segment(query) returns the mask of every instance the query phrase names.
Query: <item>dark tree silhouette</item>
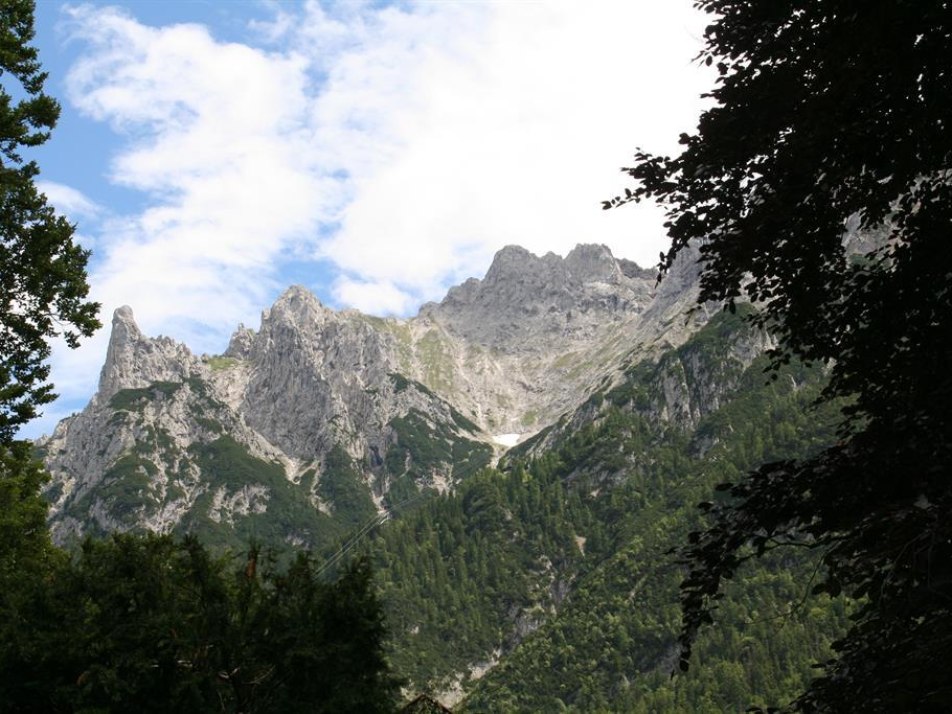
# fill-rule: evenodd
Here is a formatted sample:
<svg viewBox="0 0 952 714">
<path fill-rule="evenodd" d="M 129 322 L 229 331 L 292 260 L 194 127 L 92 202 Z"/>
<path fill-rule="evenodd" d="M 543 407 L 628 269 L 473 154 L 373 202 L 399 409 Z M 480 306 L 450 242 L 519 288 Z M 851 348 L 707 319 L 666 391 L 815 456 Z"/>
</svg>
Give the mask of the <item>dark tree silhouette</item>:
<svg viewBox="0 0 952 714">
<path fill-rule="evenodd" d="M 37 407 L 55 398 L 48 383 L 50 340 L 61 334 L 74 347 L 81 335 L 89 335 L 99 325 L 95 317 L 98 306 L 86 300 L 88 289 L 85 270 L 88 254 L 72 242 L 73 227 L 50 207 L 33 182 L 39 171 L 34 162 L 24 160 L 22 151 L 45 142 L 59 115 L 59 105 L 42 91 L 46 75 L 42 72 L 33 46 L 33 0 L 1 0 L 0 5 L 0 661 L 18 644 L 8 635 L 17 622 L 33 586 L 41 581 L 58 554 L 52 546 L 45 525 L 47 505 L 38 492 L 47 475 L 34 457 L 32 443 L 15 440 L 16 430 L 35 415 Z"/>
<path fill-rule="evenodd" d="M 89 254 L 73 242 L 74 227 L 47 204 L 46 197 L 38 192 L 34 181 L 40 170 L 35 162 L 23 159 L 22 150 L 44 144 L 59 117 L 59 104 L 42 90 L 47 74 L 41 71 L 36 49 L 30 45 L 34 35 L 34 4 L 32 0 L 1 0 L 0 5 L 0 444 L 11 440 L 17 428 L 35 416 L 37 407 L 55 398 L 47 381 L 50 369 L 45 362 L 50 353 L 49 340 L 60 335 L 74 348 L 81 336 L 88 336 L 100 325 L 96 319 L 98 305 L 87 301 L 86 265 Z"/>
<path fill-rule="evenodd" d="M 141 711 L 146 712 L 318 712 L 394 712 L 399 683 L 383 656 L 384 623 L 367 562 L 359 559 L 344 569 L 336 583 L 321 581 L 314 561 L 302 553 L 281 573 L 254 547 L 242 562 L 213 557 L 195 538 L 176 540 L 169 536 L 117 534 L 104 541 L 87 540 L 71 562 L 59 562 L 20 604 L 15 622 L 5 623 L 0 644 L 0 699 L 3 712 Z"/>
<path fill-rule="evenodd" d="M 859 601 L 853 627 L 835 646 L 837 656 L 793 706 L 802 711 L 952 711 L 952 682 L 945 667 L 952 644 L 952 242 L 952 3 L 938 0 L 887 0 L 859 3 L 849 0 L 698 0 L 696 6 L 712 15 L 700 60 L 718 70 L 713 106 L 701 116 L 696 133 L 681 136 L 682 152 L 673 158 L 637 153 L 634 167 L 624 169 L 637 183 L 605 208 L 650 198 L 666 206 L 671 249 L 662 257 L 662 272 L 689 243 L 699 243 L 703 268 L 701 299 L 733 303 L 746 297 L 760 308 L 754 320 L 782 338 L 773 356 L 775 366 L 794 358 L 828 363 L 831 379 L 824 398 L 846 401 L 840 442 L 806 461 L 767 464 L 741 483 L 721 486 L 727 497 L 702 506 L 711 512 L 710 527 L 692 535 L 684 553 L 690 571 L 682 586 L 682 668 L 686 668 L 697 629 L 711 620 L 724 579 L 732 576 L 744 560 L 793 542 L 821 551 L 825 570 L 817 591 L 845 592 Z"/>
</svg>

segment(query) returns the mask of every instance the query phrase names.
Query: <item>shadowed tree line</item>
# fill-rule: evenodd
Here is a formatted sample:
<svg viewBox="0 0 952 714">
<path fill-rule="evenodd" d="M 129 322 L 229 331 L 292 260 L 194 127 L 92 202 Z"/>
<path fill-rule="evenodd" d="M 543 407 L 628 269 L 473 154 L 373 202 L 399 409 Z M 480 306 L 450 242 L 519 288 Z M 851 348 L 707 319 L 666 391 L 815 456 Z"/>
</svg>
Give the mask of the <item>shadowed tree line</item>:
<svg viewBox="0 0 952 714">
<path fill-rule="evenodd" d="M 175 540 L 169 537 L 117 535 L 105 541 L 87 541 L 73 558 L 50 548 L 43 562 L 21 563 L 3 573 L 3 611 L 0 620 L 0 699 L 3 711 L 28 712 L 121 711 L 134 707 L 142 711 L 229 712 L 393 712 L 397 683 L 383 658 L 381 645 L 385 630 L 367 562 L 358 560 L 333 583 L 322 582 L 312 560 L 305 553 L 280 571 L 253 548 L 245 559 L 212 558 L 196 539 Z"/>
</svg>

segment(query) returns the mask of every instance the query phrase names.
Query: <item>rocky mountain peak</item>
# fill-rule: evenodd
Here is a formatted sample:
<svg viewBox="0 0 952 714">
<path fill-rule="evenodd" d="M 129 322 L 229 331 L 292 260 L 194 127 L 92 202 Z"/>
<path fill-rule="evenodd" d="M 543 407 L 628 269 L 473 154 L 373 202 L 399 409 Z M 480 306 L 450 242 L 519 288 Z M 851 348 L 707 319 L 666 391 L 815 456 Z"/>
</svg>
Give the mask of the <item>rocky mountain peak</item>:
<svg viewBox="0 0 952 714">
<path fill-rule="evenodd" d="M 648 301 L 653 282 L 636 271 L 626 271 L 605 245 L 579 245 L 564 258 L 550 252 L 540 258 L 522 247 L 508 246 L 499 251 L 483 280 L 471 279 L 451 290 L 440 304 L 427 306 L 425 314 L 455 333 L 486 347 L 524 350 L 526 344 L 535 343 L 542 349 L 548 349 L 550 340 L 540 340 L 542 333 L 587 341 L 604 322 L 629 318 L 633 312 L 639 312 Z"/>
<path fill-rule="evenodd" d="M 116 309 L 113 314 L 112 323 L 112 330 L 111 341 L 121 343 L 141 339 L 142 334 L 135 321 L 132 307 L 125 305 Z"/>
<path fill-rule="evenodd" d="M 288 287 L 278 298 L 275 302 L 275 306 L 282 305 L 288 305 L 296 307 L 307 306 L 321 306 L 319 299 L 307 288 L 301 285 L 296 284 Z"/>
<path fill-rule="evenodd" d="M 624 277 L 626 272 L 607 246 L 599 244 L 579 244 L 563 258 L 551 251 L 540 257 L 519 246 L 509 245 L 498 251 L 484 279 L 478 282 L 486 286 L 516 282 L 554 285 L 580 285 L 591 282 L 602 282 L 613 283 Z"/>
<path fill-rule="evenodd" d="M 311 291 L 301 285 L 293 285 L 286 290 L 276 301 L 270 309 L 265 311 L 262 316 L 262 325 L 268 322 L 274 322 L 301 327 L 322 325 L 334 312 L 325 307 Z"/>
<path fill-rule="evenodd" d="M 180 380 L 190 375 L 195 369 L 196 359 L 186 347 L 167 337 L 149 338 L 144 336 L 136 323 L 132 309 L 127 305 L 114 310 L 110 339 L 108 344 L 106 360 L 100 374 L 99 389 L 95 398 L 105 402 L 121 389 L 144 387 L 154 382 Z"/>
<path fill-rule="evenodd" d="M 497 252 L 491 265 L 484 278 L 481 282 L 485 285 L 494 285 L 520 279 L 533 278 L 541 278 L 559 270 L 562 260 L 559 256 L 551 252 L 541 257 L 537 256 L 521 246 L 509 245 L 504 247 Z"/>
<path fill-rule="evenodd" d="M 579 283 L 596 282 L 617 283 L 625 277 L 619 262 L 615 258 L 608 247 L 604 245 L 588 244 L 580 244 L 570 251 L 564 260 L 564 265 L 571 280 Z"/>
<path fill-rule="evenodd" d="M 254 344 L 255 332 L 243 324 L 240 324 L 230 338 L 228 346 L 224 354 L 225 357 L 237 359 L 247 359 L 250 355 Z"/>
<path fill-rule="evenodd" d="M 472 278 L 449 290 L 443 302 L 424 305 L 419 317 L 409 321 L 408 328 L 418 342 L 409 347 L 406 360 L 417 379 L 443 395 L 484 428 L 497 435 L 529 434 L 555 420 L 635 349 L 650 353 L 665 345 L 682 342 L 694 327 L 675 319 L 685 308 L 679 295 L 659 295 L 656 270 L 644 270 L 631 261 L 616 259 L 606 245 L 589 244 L 577 246 L 563 258 L 551 252 L 540 257 L 517 245 L 500 249 L 483 279 Z M 693 300 L 688 273 L 678 279 L 677 289 L 684 292 L 684 301 Z M 658 319 L 645 320 L 649 312 Z"/>
<path fill-rule="evenodd" d="M 61 487 L 53 505 L 64 534 L 84 527 L 71 514 L 90 511 L 103 528 L 132 520 L 160 529 L 174 528 L 188 511 L 206 509 L 210 523 L 220 523 L 222 504 L 245 503 L 229 512 L 267 508 L 250 505 L 253 491 L 279 501 L 286 489 L 300 487 L 303 499 L 325 517 L 336 518 L 362 492 L 366 518 L 383 508 L 392 484 L 406 497 L 415 488 L 444 488 L 490 459 L 495 445 L 510 446 L 556 421 L 637 356 L 649 357 L 683 341 L 706 320 L 705 311 L 687 312 L 696 299 L 696 256 L 676 263 L 659 287 L 655 273 L 614 257 L 605 245 L 579 245 L 563 258 L 551 252 L 540 257 L 515 245 L 500 250 L 483 279 L 473 278 L 450 290 L 442 303 L 425 305 L 415 319 L 384 319 L 327 308 L 306 288 L 292 285 L 263 313 L 259 330 L 238 326 L 223 357 L 198 357 L 168 337 L 146 337 L 127 306 L 116 310 L 99 392 L 83 412 L 63 422 L 46 445 L 49 466 Z M 138 496 L 141 514 L 119 506 L 112 483 L 122 475 L 149 484 Z M 262 469 L 275 477 L 250 486 L 243 480 Z M 299 542 L 312 542 L 307 534 L 297 533 Z"/>
</svg>

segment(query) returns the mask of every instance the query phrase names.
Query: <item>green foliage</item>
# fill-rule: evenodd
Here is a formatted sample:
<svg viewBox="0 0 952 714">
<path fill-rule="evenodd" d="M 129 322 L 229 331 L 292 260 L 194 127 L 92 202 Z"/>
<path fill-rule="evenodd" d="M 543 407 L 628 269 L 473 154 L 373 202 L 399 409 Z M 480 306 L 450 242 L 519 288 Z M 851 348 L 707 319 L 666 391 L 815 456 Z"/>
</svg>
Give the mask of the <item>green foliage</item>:
<svg viewBox="0 0 952 714">
<path fill-rule="evenodd" d="M 18 428 L 36 415 L 36 408 L 56 398 L 48 381 L 49 340 L 61 335 L 72 348 L 99 327 L 96 315 L 99 305 L 86 300 L 89 291 L 85 270 L 88 254 L 73 242 L 74 226 L 57 214 L 33 183 L 40 171 L 35 162 L 23 160 L 22 149 L 39 146 L 46 141 L 59 116 L 59 104 L 42 90 L 47 75 L 41 71 L 36 49 L 29 44 L 34 38 L 34 6 L 32 0 L 5 0 L 0 15 L 0 164 L 0 352 L 0 443 L 8 443 Z"/>
<path fill-rule="evenodd" d="M 230 369 L 239 363 L 239 359 L 223 356 L 212 356 L 206 359 L 206 363 L 212 371 L 220 371 Z"/>
<path fill-rule="evenodd" d="M 47 504 L 39 494 L 40 488 L 49 478 L 42 468 L 42 464 L 34 458 L 31 443 L 13 440 L 9 445 L 0 445 L 0 622 L 15 616 L 17 593 L 16 584 L 22 580 L 32 580 L 42 574 L 51 559 L 57 557 L 52 547 L 46 527 Z"/>
<path fill-rule="evenodd" d="M 405 473 L 390 482 L 390 487 L 385 497 L 385 502 L 388 508 L 393 509 L 400 508 L 405 505 L 416 501 L 421 498 L 422 493 L 420 488 L 409 473 Z M 403 453 L 392 449 L 387 454 L 401 454 Z"/>
<path fill-rule="evenodd" d="M 123 519 L 134 520 L 136 513 L 148 498 L 157 469 L 154 464 L 133 454 L 129 454 L 121 458 L 104 474 L 102 483 L 96 490 L 96 497 L 109 506 L 110 512 Z"/>
<path fill-rule="evenodd" d="M 726 358 L 736 343 L 754 339 L 739 318 L 726 314 L 658 363 L 636 366 L 609 399 L 588 402 L 576 416 L 547 434 L 558 446 L 534 459 L 510 457 L 505 471 L 485 470 L 463 482 L 454 494 L 434 499 L 382 530 L 373 544 L 392 630 L 391 657 L 397 671 L 420 687 L 446 680 L 497 651 L 505 652 L 502 662 L 471 687 L 466 710 L 483 711 L 695 711 L 741 710 L 749 704 L 787 702 L 810 680 L 810 664 L 828 657 L 828 644 L 844 628 L 844 609 L 823 604 L 789 614 L 790 603 L 803 599 L 814 563 L 797 560 L 795 577 L 783 572 L 776 561 L 752 570 L 745 580 L 755 584 L 751 592 L 736 590 L 723 606 L 728 620 L 721 639 L 712 636 L 701 644 L 710 668 L 669 683 L 668 674 L 676 662 L 679 568 L 668 551 L 701 521 L 694 506 L 714 484 L 774 455 L 798 456 L 815 452 L 832 440 L 836 409 L 809 410 L 823 386 L 821 371 L 793 364 L 776 383 L 764 378 L 762 360 L 745 367 Z M 713 383 L 720 389 L 718 407 L 681 427 L 658 418 L 666 382 L 674 373 L 684 378 L 688 397 L 704 400 Z M 751 647 L 749 640 L 765 637 L 781 619 L 789 622 L 782 637 Z"/>
<path fill-rule="evenodd" d="M 340 445 L 335 445 L 326 456 L 317 489 L 317 493 L 324 501 L 333 505 L 335 518 L 346 530 L 356 529 L 377 515 L 377 511 L 369 492 L 351 458 Z"/>
<path fill-rule="evenodd" d="M 952 215 L 952 136 L 948 131 L 952 10 L 947 2 L 906 0 L 863 6 L 844 0 L 816 3 L 699 0 L 698 6 L 712 14 L 701 57 L 719 73 L 711 107 L 701 116 L 696 133 L 681 136 L 682 152 L 673 158 L 637 153 L 635 166 L 626 170 L 639 184 L 605 207 L 648 198 L 665 205 L 672 245 L 661 265 L 666 269 L 683 249 L 697 242 L 703 259 L 700 300 L 725 301 L 731 309 L 742 295 L 763 308 L 753 321 L 771 325 L 782 344 L 772 353 L 774 370 L 794 357 L 829 364 L 830 380 L 822 398 L 847 399 L 838 442 L 808 459 L 770 463 L 723 487 L 729 498 L 711 505 L 711 522 L 693 534 L 684 554 L 691 567 L 683 586 L 682 666 L 686 668 L 694 639 L 710 618 L 723 584 L 743 562 L 785 543 L 823 551 L 824 570 L 817 589 L 833 594 L 844 591 L 864 600 L 850 631 L 836 646 L 837 655 L 795 706 L 802 711 L 935 711 L 952 709 L 952 685 L 943 669 L 935 666 L 952 648 L 952 499 L 952 372 L 952 252 L 948 241 Z"/>
<path fill-rule="evenodd" d="M 389 449 L 384 461 L 392 474 L 399 475 L 406 470 L 417 480 L 426 479 L 435 471 L 451 472 L 453 477 L 459 479 L 466 478 L 488 464 L 492 457 L 492 447 L 482 442 L 462 437 L 447 425 L 433 422 L 418 410 L 412 409 L 404 417 L 394 417 L 390 424 L 397 436 L 397 442 Z M 452 414 L 456 425 L 473 432 L 477 427 L 453 410 Z"/>
<path fill-rule="evenodd" d="M 196 423 L 209 432 L 213 434 L 222 435 L 224 432 L 224 428 L 222 424 L 216 420 L 207 418 L 202 416 L 196 415 L 195 419 Z"/>
<path fill-rule="evenodd" d="M 194 534 L 210 547 L 217 549 L 228 548 L 235 549 L 252 540 L 276 548 L 286 547 L 289 540 L 295 540 L 311 548 L 326 546 L 340 536 L 340 526 L 332 522 L 331 518 L 317 510 L 311 502 L 309 488 L 298 488 L 286 478 L 284 469 L 280 464 L 259 459 L 251 455 L 246 448 L 227 435 L 221 435 L 212 442 L 193 444 L 189 450 L 208 487 L 197 499 L 194 506 L 177 526 L 177 532 Z M 243 515 L 233 514 L 229 517 L 212 518 L 210 513 L 217 492 L 225 499 L 243 491 L 248 494 L 248 511 Z"/>
<path fill-rule="evenodd" d="M 600 415 L 601 424 L 577 432 L 562 447 L 575 489 L 593 514 L 587 527 L 575 531 L 586 538 L 584 562 L 575 575 L 575 588 L 556 616 L 534 633 L 476 686 L 466 710 L 491 711 L 502 709 L 554 711 L 564 707 L 580 711 L 739 711 L 752 704 L 783 704 L 810 681 L 811 664 L 828 656 L 827 646 L 845 626 L 843 611 L 821 606 L 814 611 L 789 613 L 789 603 L 803 600 L 813 565 L 805 561 L 794 565 L 796 578 L 779 571 L 776 562 L 744 572 L 745 589 L 733 589 L 722 603 L 723 637 L 704 640 L 703 658 L 711 666 L 672 681 L 668 676 L 677 659 L 678 583 L 682 574 L 668 553 L 699 520 L 694 505 L 712 485 L 759 462 L 767 453 L 807 454 L 831 439 L 835 413 L 808 414 L 808 406 L 820 391 L 816 374 L 798 390 L 756 381 L 756 388 L 744 387 L 715 414 L 725 427 L 713 445 L 703 419 L 689 440 L 669 432 L 660 441 L 651 420 L 611 407 Z M 727 688 L 720 675 L 731 662 L 740 662 L 742 678 Z M 760 641 L 758 652 L 744 652 L 737 644 L 745 637 Z M 772 636 L 776 624 L 787 621 L 782 636 Z M 620 464 L 619 451 L 637 458 Z M 604 490 L 593 498 L 596 485 Z M 757 364 L 747 371 L 760 373 Z"/>
<path fill-rule="evenodd" d="M 412 381 L 401 374 L 397 373 L 390 373 L 389 375 L 393 381 L 395 393 L 399 393 L 405 391 L 409 386 Z"/>
<path fill-rule="evenodd" d="M 465 431 L 475 434 L 480 431 L 479 427 L 472 421 L 461 414 L 460 412 L 453 408 L 450 409 L 451 416 L 454 422 L 457 426 Z"/>
<path fill-rule="evenodd" d="M 129 388 L 118 390 L 110 399 L 109 405 L 114 409 L 130 411 L 140 408 L 150 401 L 170 397 L 184 385 L 180 382 L 157 381 L 144 388 Z"/>
<path fill-rule="evenodd" d="M 393 382 L 395 392 L 399 393 L 411 387 L 415 390 L 420 392 L 434 399 L 438 399 L 437 395 L 425 385 L 415 380 L 410 379 L 399 373 L 390 373 L 389 375 Z"/>
<path fill-rule="evenodd" d="M 209 443 L 197 443 L 189 447 L 201 472 L 212 485 L 221 485 L 234 489 L 238 489 L 250 483 L 264 481 L 270 484 L 284 478 L 284 470 L 279 464 L 266 462 L 251 455 L 246 448 L 226 434 Z"/>
<path fill-rule="evenodd" d="M 98 328 L 97 305 L 86 300 L 89 291 L 85 270 L 88 253 L 73 242 L 74 227 L 56 213 L 33 183 L 40 171 L 35 162 L 23 160 L 22 150 L 45 143 L 60 114 L 58 103 L 42 91 L 46 76 L 41 70 L 36 49 L 30 45 L 34 35 L 34 3 L 30 0 L 5 0 L 0 11 L 0 657 L 7 661 L 17 649 L 16 630 L 37 589 L 42 588 L 47 573 L 63 556 L 51 546 L 46 521 L 47 506 L 38 493 L 48 478 L 33 453 L 33 445 L 13 438 L 17 429 L 36 415 L 37 408 L 53 400 L 52 385 L 48 384 L 50 341 L 60 335 L 71 348 Z"/>
<path fill-rule="evenodd" d="M 321 582 L 313 562 L 303 553 L 287 569 L 277 572 L 255 548 L 235 566 L 213 557 L 195 540 L 176 541 L 169 537 L 123 535 L 102 541 L 87 541 L 72 562 L 64 561 L 50 569 L 42 586 L 31 591 L 15 622 L 6 622 L 0 657 L 0 695 L 5 711 L 166 711 L 289 712 L 393 711 L 396 684 L 382 656 L 383 621 L 365 560 L 351 565 L 336 583 Z"/>
<path fill-rule="evenodd" d="M 451 454 L 452 460 L 452 474 L 455 479 L 465 479 L 486 466 L 491 460 L 493 453 L 492 447 L 482 442 L 460 438 L 453 441 Z"/>
</svg>

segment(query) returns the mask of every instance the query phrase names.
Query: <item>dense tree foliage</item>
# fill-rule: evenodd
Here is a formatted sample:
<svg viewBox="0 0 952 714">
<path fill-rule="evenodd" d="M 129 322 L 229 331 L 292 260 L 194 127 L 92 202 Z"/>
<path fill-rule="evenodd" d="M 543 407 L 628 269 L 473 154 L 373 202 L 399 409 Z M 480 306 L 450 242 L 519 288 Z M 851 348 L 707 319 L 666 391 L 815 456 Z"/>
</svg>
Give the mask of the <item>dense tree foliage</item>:
<svg viewBox="0 0 952 714">
<path fill-rule="evenodd" d="M 383 621 L 366 561 L 355 561 L 335 583 L 322 582 L 311 559 L 302 553 L 287 569 L 276 570 L 256 549 L 234 567 L 222 558 L 212 558 L 197 540 L 152 536 L 117 535 L 105 541 L 87 541 L 72 560 L 61 559 L 30 589 L 20 587 L 16 610 L 0 623 L 0 696 L 4 711 L 55 712 L 88 711 L 359 712 L 392 712 L 397 683 L 382 656 Z"/>
<path fill-rule="evenodd" d="M 682 587 L 684 668 L 699 627 L 710 620 L 723 584 L 743 561 L 787 542 L 821 551 L 825 570 L 819 590 L 848 593 L 863 601 L 851 630 L 836 646 L 837 656 L 794 706 L 803 711 L 919 711 L 952 709 L 952 682 L 941 665 L 952 649 L 952 374 L 952 180 L 952 114 L 948 98 L 952 93 L 952 4 L 944 0 L 898 0 L 861 4 L 847 0 L 760 2 L 753 0 L 699 0 L 696 6 L 712 14 L 701 58 L 719 72 L 711 109 L 702 114 L 696 133 L 681 136 L 682 152 L 673 158 L 639 153 L 629 173 L 638 183 L 605 207 L 650 198 L 666 206 L 672 246 L 661 262 L 664 269 L 685 246 L 698 241 L 703 260 L 702 299 L 733 302 L 745 296 L 763 308 L 756 319 L 782 338 L 774 365 L 796 356 L 829 364 L 832 378 L 824 396 L 849 398 L 839 442 L 811 459 L 770 463 L 723 491 L 730 498 L 710 504 L 710 527 L 694 534 L 685 554 L 692 570 Z"/>
<path fill-rule="evenodd" d="M 43 144 L 59 115 L 57 103 L 42 92 L 46 75 L 41 71 L 35 48 L 29 45 L 33 35 L 33 2 L 29 0 L 4 0 L 0 5 L 0 657 L 6 658 L 16 645 L 9 629 L 22 623 L 22 608 L 28 606 L 52 569 L 63 562 L 63 555 L 52 546 L 45 523 L 47 508 L 39 493 L 47 477 L 34 455 L 31 443 L 14 439 L 17 428 L 36 414 L 36 407 L 53 399 L 44 360 L 50 355 L 49 340 L 59 333 L 73 346 L 80 335 L 88 335 L 98 324 L 95 319 L 97 306 L 84 300 L 88 291 L 85 273 L 87 254 L 72 242 L 73 227 L 51 209 L 33 184 L 39 168 L 22 157 L 23 150 Z"/>
<path fill-rule="evenodd" d="M 41 71 L 36 49 L 30 46 L 33 35 L 33 0 L 4 0 L 0 5 L 0 623 L 15 620 L 25 594 L 40 582 L 54 562 L 63 557 L 51 545 L 45 522 L 47 508 L 39 493 L 47 477 L 33 455 L 32 444 L 14 439 L 17 428 L 34 416 L 37 407 L 53 399 L 47 379 L 50 368 L 44 362 L 50 353 L 49 340 L 61 333 L 72 347 L 81 335 L 89 335 L 98 325 L 95 318 L 97 306 L 85 300 L 88 290 L 85 272 L 87 254 L 72 242 L 73 227 L 54 212 L 33 183 L 39 170 L 35 162 L 23 160 L 22 150 L 43 144 L 60 113 L 57 102 L 42 92 L 46 74 Z"/>
<path fill-rule="evenodd" d="M 633 365 L 620 383 L 597 392 L 571 419 L 512 451 L 501 469 L 488 469 L 463 482 L 454 493 L 430 501 L 381 530 L 372 547 L 390 624 L 393 667 L 417 686 L 439 688 L 475 663 L 501 660 L 477 682 L 469 682 L 466 711 L 576 711 L 717 712 L 787 702 L 811 680 L 811 662 L 830 656 L 828 644 L 845 630 L 845 603 L 822 598 L 802 608 L 814 564 L 808 558 L 783 556 L 747 569 L 747 589 L 734 588 L 725 603 L 724 629 L 704 635 L 697 652 L 708 666 L 672 681 L 668 675 L 677 658 L 679 569 L 667 553 L 701 522 L 695 506 L 720 481 L 736 477 L 765 460 L 809 455 L 833 441 L 836 405 L 809 412 L 824 383 L 822 370 L 793 362 L 776 382 L 764 384 L 764 356 L 747 365 L 737 355 L 751 355 L 763 338 L 734 315 L 720 314 L 683 346 L 652 362 Z"/>
<path fill-rule="evenodd" d="M 99 306 L 86 300 L 88 289 L 85 270 L 88 253 L 73 242 L 74 227 L 64 218 L 57 215 L 33 182 L 40 170 L 34 161 L 25 161 L 21 151 L 45 143 L 60 114 L 57 102 L 42 91 L 47 74 L 41 71 L 36 49 L 29 44 L 33 37 L 33 0 L 4 0 L 0 5 L 0 441 L 7 442 L 19 427 L 35 415 L 36 407 L 54 399 L 48 379 L 49 339 L 61 335 L 70 346 L 76 346 L 79 336 L 89 336 L 99 325 L 96 316 Z"/>
</svg>

